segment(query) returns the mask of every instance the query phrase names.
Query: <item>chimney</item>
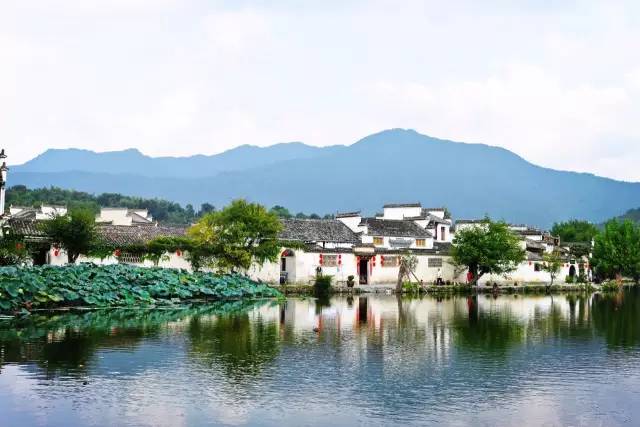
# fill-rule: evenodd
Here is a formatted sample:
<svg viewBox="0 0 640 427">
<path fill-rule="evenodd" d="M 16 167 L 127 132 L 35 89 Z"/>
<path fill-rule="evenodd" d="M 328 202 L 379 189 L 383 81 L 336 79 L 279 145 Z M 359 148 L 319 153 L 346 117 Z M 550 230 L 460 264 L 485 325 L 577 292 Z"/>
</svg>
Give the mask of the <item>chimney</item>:
<svg viewBox="0 0 640 427">
<path fill-rule="evenodd" d="M 8 168 L 4 160 L 7 157 L 3 148 L 0 152 L 0 160 L 2 160 L 2 166 L 0 166 L 0 217 L 3 217 L 5 214 L 5 189 L 6 185 L 7 175 Z"/>
</svg>

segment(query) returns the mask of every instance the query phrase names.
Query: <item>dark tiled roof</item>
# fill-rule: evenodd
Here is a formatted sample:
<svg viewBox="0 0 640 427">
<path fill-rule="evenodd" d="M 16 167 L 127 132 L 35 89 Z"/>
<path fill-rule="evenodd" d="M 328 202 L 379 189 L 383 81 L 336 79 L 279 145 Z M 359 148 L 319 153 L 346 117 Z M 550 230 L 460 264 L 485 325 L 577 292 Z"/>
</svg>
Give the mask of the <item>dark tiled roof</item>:
<svg viewBox="0 0 640 427">
<path fill-rule="evenodd" d="M 124 226 L 102 225 L 97 227 L 98 233 L 105 242 L 116 245 L 139 244 L 145 243 L 159 237 L 183 237 L 186 233 L 186 229 L 181 227 L 153 226 Z"/>
<path fill-rule="evenodd" d="M 355 233 L 339 220 L 311 219 L 282 219 L 283 229 L 279 237 L 284 240 L 295 240 L 305 242 L 326 242 L 357 243 L 361 241 Z"/>
<path fill-rule="evenodd" d="M 536 241 L 528 239 L 524 239 L 526 240 L 526 246 L 527 250 L 544 250 L 546 246 L 541 242 Z"/>
<path fill-rule="evenodd" d="M 436 208 L 422 208 L 422 210 L 423 212 L 438 211 L 444 212 L 445 210 L 445 208 L 443 207 L 438 207 Z"/>
<path fill-rule="evenodd" d="M 335 217 L 338 218 L 342 218 L 355 217 L 360 216 L 360 211 L 354 211 L 352 212 L 342 212 L 336 213 Z"/>
<path fill-rule="evenodd" d="M 422 228 L 410 220 L 388 220 L 373 218 L 363 218 L 360 225 L 367 225 L 368 235 L 379 236 L 404 237 L 423 238 L 433 236 L 430 232 Z"/>
<path fill-rule="evenodd" d="M 543 235 L 544 233 L 543 231 L 535 229 L 530 228 L 526 230 L 514 230 L 514 232 L 523 236 L 539 235 Z"/>
<path fill-rule="evenodd" d="M 421 207 L 421 203 L 399 203 L 395 204 L 391 203 L 393 204 L 386 204 L 382 207 L 385 208 L 393 208 L 412 207 Z"/>
<path fill-rule="evenodd" d="M 526 254 L 527 260 L 530 261 L 543 261 L 543 258 L 541 254 L 537 252 L 535 252 L 527 251 Z"/>
<path fill-rule="evenodd" d="M 41 221 L 29 220 L 17 219 L 14 217 L 8 220 L 8 224 L 10 228 L 13 233 L 28 238 L 45 238 L 46 234 L 45 233 L 40 226 Z"/>
<path fill-rule="evenodd" d="M 486 221 L 486 219 L 459 219 L 454 222 L 457 224 L 474 224 L 485 223 Z"/>
<path fill-rule="evenodd" d="M 11 216 L 12 219 L 21 220 L 35 220 L 37 212 L 36 209 L 32 208 L 27 208 Z"/>
</svg>

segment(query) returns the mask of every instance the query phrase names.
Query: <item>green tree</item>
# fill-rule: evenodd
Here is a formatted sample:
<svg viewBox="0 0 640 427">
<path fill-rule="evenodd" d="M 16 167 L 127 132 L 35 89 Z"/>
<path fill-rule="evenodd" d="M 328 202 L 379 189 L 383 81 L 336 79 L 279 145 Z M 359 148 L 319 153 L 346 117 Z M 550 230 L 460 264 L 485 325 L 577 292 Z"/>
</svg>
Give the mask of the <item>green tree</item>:
<svg viewBox="0 0 640 427">
<path fill-rule="evenodd" d="M 23 264 L 28 260 L 29 256 L 27 249 L 22 236 L 10 234 L 0 235 L 0 266 L 15 265 L 19 265 Z"/>
<path fill-rule="evenodd" d="M 640 278 L 640 226 L 629 220 L 619 221 L 614 219 L 609 221 L 605 224 L 603 229 L 595 238 L 595 242 L 593 252 L 592 264 L 597 274 L 603 278 L 613 278 L 620 275 L 632 278 L 637 282 Z"/>
<path fill-rule="evenodd" d="M 243 200 L 236 200 L 220 211 L 208 213 L 189 229 L 188 234 L 194 241 L 194 245 L 209 248 L 215 266 L 223 270 L 229 270 L 237 268 L 248 269 L 253 262 L 263 263 L 267 261 L 275 261 L 280 251 L 280 243 L 278 239 L 278 235 L 282 228 L 279 218 L 272 212 L 268 212 L 263 206 Z"/>
<path fill-rule="evenodd" d="M 215 207 L 212 204 L 208 203 L 204 202 L 206 203 L 202 203 L 200 209 L 198 213 L 198 216 L 202 216 L 210 212 L 211 212 L 215 211 Z"/>
<path fill-rule="evenodd" d="M 70 211 L 67 215 L 59 215 L 50 220 L 43 222 L 43 229 L 53 244 L 62 248 L 66 251 L 69 263 L 74 263 L 80 254 L 86 254 L 90 252 L 93 246 L 97 241 L 97 234 L 94 214 L 90 211 L 82 209 L 75 209 Z"/>
<path fill-rule="evenodd" d="M 550 274 L 550 286 L 552 286 L 556 277 L 559 273 L 564 262 L 561 256 L 558 252 L 554 251 L 554 252 L 544 254 L 543 257 L 544 262 L 542 266 L 543 270 Z"/>
<path fill-rule="evenodd" d="M 502 221 L 496 222 L 492 221 L 487 217 L 482 223 L 456 232 L 452 248 L 452 258 L 455 265 L 467 267 L 473 275 L 472 284 L 477 285 L 479 279 L 485 274 L 494 274 L 503 275 L 516 269 L 518 264 L 525 260 L 525 252 L 521 247 L 519 238 L 511 231 L 506 223 Z"/>
<path fill-rule="evenodd" d="M 560 238 L 562 242 L 581 243 L 591 243 L 592 240 L 598 232 L 597 227 L 589 222 L 576 219 L 564 222 L 555 223 L 551 230 L 551 234 Z"/>
<path fill-rule="evenodd" d="M 293 216 L 290 211 L 286 208 L 282 206 L 278 205 L 276 205 L 271 208 L 269 212 L 281 218 L 286 218 L 284 219 L 292 218 Z"/>
</svg>

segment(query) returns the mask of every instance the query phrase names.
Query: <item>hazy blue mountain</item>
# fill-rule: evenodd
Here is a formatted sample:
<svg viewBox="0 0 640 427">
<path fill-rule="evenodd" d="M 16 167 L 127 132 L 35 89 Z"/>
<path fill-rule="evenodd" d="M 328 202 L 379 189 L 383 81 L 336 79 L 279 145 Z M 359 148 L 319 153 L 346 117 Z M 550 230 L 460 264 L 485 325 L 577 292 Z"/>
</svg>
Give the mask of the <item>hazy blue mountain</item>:
<svg viewBox="0 0 640 427">
<path fill-rule="evenodd" d="M 338 146 L 322 148 L 310 146 L 299 142 L 292 142 L 263 147 L 243 145 L 216 155 L 198 155 L 186 157 L 148 157 L 136 149 L 98 153 L 89 150 L 75 149 L 50 149 L 24 164 L 12 167 L 15 172 L 54 172 L 81 171 L 97 173 L 124 174 L 132 174 L 151 177 L 199 177 L 212 176 L 222 172 L 249 169 L 288 160 L 304 159 L 339 151 L 346 147 Z"/>
<path fill-rule="evenodd" d="M 197 205 L 207 200 L 218 207 L 235 198 L 243 197 L 269 205 L 280 204 L 293 211 L 324 212 L 361 209 L 366 213 L 375 213 L 384 203 L 420 201 L 425 206 L 447 206 L 456 218 L 475 218 L 488 214 L 496 218 L 548 227 L 555 221 L 578 218 L 599 222 L 640 205 L 640 183 L 626 183 L 588 174 L 558 171 L 536 166 L 507 150 L 480 144 L 467 144 L 435 139 L 410 130 L 393 129 L 369 136 L 350 146 L 315 150 L 315 155 L 227 172 L 204 178 L 152 178 L 133 175 L 80 172 L 41 173 L 12 171 L 9 185 L 22 184 L 32 187 L 56 185 L 91 192 L 116 192 L 147 197 L 155 196 Z"/>
</svg>

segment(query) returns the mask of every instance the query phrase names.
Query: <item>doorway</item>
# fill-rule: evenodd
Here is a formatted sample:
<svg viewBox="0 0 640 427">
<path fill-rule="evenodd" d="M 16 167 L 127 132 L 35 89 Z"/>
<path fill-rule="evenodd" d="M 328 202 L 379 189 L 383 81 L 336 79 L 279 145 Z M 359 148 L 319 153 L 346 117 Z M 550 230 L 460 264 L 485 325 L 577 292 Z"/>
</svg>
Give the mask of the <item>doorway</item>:
<svg viewBox="0 0 640 427">
<path fill-rule="evenodd" d="M 368 284 L 368 267 L 369 259 L 367 258 L 361 258 L 359 262 L 359 284 L 364 285 Z"/>
<path fill-rule="evenodd" d="M 569 275 L 570 277 L 574 277 L 576 274 L 576 267 L 573 265 L 571 265 L 569 271 Z"/>
<path fill-rule="evenodd" d="M 33 265 L 39 266 L 47 264 L 47 254 L 48 250 L 45 248 L 40 248 L 32 254 L 33 258 Z"/>
</svg>

